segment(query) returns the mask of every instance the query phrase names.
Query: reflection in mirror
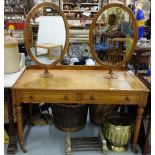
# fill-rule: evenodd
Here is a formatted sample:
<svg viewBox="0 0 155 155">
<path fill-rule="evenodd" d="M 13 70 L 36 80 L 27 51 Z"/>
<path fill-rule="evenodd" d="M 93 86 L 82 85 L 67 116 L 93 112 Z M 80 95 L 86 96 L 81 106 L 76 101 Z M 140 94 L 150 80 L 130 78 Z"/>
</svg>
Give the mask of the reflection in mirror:
<svg viewBox="0 0 155 155">
<path fill-rule="evenodd" d="M 134 31 L 132 21 L 129 15 L 126 11 L 119 7 L 112 7 L 103 11 L 101 15 L 97 18 L 96 24 L 93 31 L 94 31 L 94 49 L 97 56 L 102 62 L 103 64 L 107 65 L 114 66 L 120 63 L 126 59 L 132 50 L 132 47 L 134 35 Z"/>
<path fill-rule="evenodd" d="M 90 51 L 89 46 L 87 42 L 85 42 L 73 43 L 75 42 L 71 43 L 70 44 L 68 51 L 63 60 L 61 63 L 63 65 L 87 65 L 91 66 L 96 64 L 95 63 L 92 58 Z M 91 60 L 91 64 L 90 62 Z"/>
<path fill-rule="evenodd" d="M 66 36 L 66 31 L 64 22 L 63 18 L 59 13 L 58 11 L 53 9 L 54 8 L 47 7 L 43 7 L 38 10 L 37 11 L 31 19 L 29 28 L 30 34 L 29 34 L 31 39 L 28 41 L 30 41 L 29 45 L 32 47 L 29 47 L 33 56 L 42 64 L 50 65 L 51 64 L 60 58 L 61 55 L 64 47 L 65 46 Z"/>
</svg>

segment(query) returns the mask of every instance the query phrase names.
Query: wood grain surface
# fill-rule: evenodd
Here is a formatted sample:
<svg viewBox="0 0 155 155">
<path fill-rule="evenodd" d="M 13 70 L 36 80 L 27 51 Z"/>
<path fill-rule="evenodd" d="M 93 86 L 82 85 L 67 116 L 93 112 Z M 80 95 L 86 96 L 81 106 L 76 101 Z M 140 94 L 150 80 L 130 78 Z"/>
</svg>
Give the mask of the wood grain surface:
<svg viewBox="0 0 155 155">
<path fill-rule="evenodd" d="M 27 69 L 23 74 L 14 87 L 14 89 L 27 89 L 48 90 L 96 90 L 117 91 L 140 91 L 147 92 L 148 90 L 146 86 L 135 76 L 133 72 L 129 71 L 121 71 L 117 70 L 113 72 L 118 76 L 118 79 L 104 79 L 103 75 L 108 73 L 108 71 L 106 70 L 61 70 L 57 69 L 53 70 L 48 70 L 55 75 L 54 76 L 53 78 L 41 78 L 39 75 L 44 71 L 41 69 Z"/>
</svg>

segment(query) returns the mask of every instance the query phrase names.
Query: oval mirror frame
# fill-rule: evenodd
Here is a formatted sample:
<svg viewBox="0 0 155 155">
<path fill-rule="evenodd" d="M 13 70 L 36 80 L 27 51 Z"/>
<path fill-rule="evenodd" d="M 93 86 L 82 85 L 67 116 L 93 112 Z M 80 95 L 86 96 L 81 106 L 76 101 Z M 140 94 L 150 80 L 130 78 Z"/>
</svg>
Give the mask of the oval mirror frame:
<svg viewBox="0 0 155 155">
<path fill-rule="evenodd" d="M 138 29 L 136 19 L 134 15 L 130 9 L 126 6 L 122 4 L 118 3 L 110 3 L 112 4 L 108 4 L 104 6 L 95 14 L 94 18 L 90 27 L 89 34 L 89 43 L 90 51 L 92 55 L 92 56 L 98 64 L 100 64 L 103 68 L 107 69 L 112 70 L 112 69 L 121 68 L 122 65 L 129 61 L 129 60 L 132 56 L 133 52 L 134 54 L 134 49 L 135 49 L 138 38 Z M 95 51 L 94 42 L 94 31 L 96 24 L 97 21 L 101 14 L 106 10 L 110 8 L 112 8 L 113 7 L 118 7 L 122 9 L 128 13 L 130 18 L 131 18 L 133 26 L 134 32 L 133 45 L 132 43 L 131 51 L 125 59 L 118 63 L 114 65 L 106 64 L 105 64 L 100 60 Z"/>
<path fill-rule="evenodd" d="M 61 61 L 64 56 L 69 46 L 69 28 L 66 16 L 65 15 L 61 9 L 56 4 L 49 2 L 45 2 L 41 3 L 33 7 L 28 14 L 26 19 L 24 31 L 24 41 L 26 50 L 28 54 L 32 60 L 43 68 L 46 69 L 50 68 L 50 66 L 55 65 Z M 32 53 L 30 49 L 30 41 L 28 41 L 29 36 L 30 34 L 29 29 L 30 31 L 30 22 L 32 18 L 35 14 L 40 8 L 44 8 L 42 7 L 48 7 L 52 8 L 58 12 L 63 19 L 66 31 L 66 36 L 65 45 L 61 54 L 60 57 L 53 62 L 50 63 L 52 64 L 44 64 L 37 60 L 33 54 Z"/>
</svg>

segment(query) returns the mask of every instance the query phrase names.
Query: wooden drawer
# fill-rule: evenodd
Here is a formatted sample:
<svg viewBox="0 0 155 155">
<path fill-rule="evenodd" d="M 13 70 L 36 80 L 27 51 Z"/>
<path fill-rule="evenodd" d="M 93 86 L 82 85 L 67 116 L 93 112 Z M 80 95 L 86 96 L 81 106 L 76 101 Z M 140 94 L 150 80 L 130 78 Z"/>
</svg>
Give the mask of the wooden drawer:
<svg viewBox="0 0 155 155">
<path fill-rule="evenodd" d="M 36 90 L 34 94 L 34 92 L 26 92 L 24 91 L 21 95 L 21 101 L 24 102 L 41 102 L 56 103 L 78 103 L 78 98 L 76 92 L 67 91 L 63 92 L 59 91 L 54 91 L 48 92 L 50 91 L 45 92 L 44 90 L 44 92 L 40 91 L 36 92 Z"/>
<path fill-rule="evenodd" d="M 138 94 L 134 93 L 127 93 L 119 92 L 121 93 L 116 92 L 115 94 L 115 92 L 111 93 L 107 92 L 81 92 L 80 95 L 79 99 L 81 103 L 91 103 L 98 104 L 96 103 L 100 104 L 104 103 L 111 104 L 134 104 L 138 103 Z"/>
</svg>

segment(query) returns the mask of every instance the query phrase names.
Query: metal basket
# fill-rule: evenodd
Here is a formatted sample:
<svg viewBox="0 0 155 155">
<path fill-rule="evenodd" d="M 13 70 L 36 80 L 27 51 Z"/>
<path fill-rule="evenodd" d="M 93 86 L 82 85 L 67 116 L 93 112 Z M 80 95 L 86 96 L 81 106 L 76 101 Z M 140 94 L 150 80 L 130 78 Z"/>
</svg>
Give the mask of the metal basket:
<svg viewBox="0 0 155 155">
<path fill-rule="evenodd" d="M 104 136 L 108 143 L 111 150 L 117 152 L 123 152 L 128 149 L 128 144 L 130 140 L 133 130 L 133 117 L 126 113 L 114 112 L 109 112 L 111 113 L 107 113 L 104 117 L 103 127 L 102 129 Z"/>
</svg>

